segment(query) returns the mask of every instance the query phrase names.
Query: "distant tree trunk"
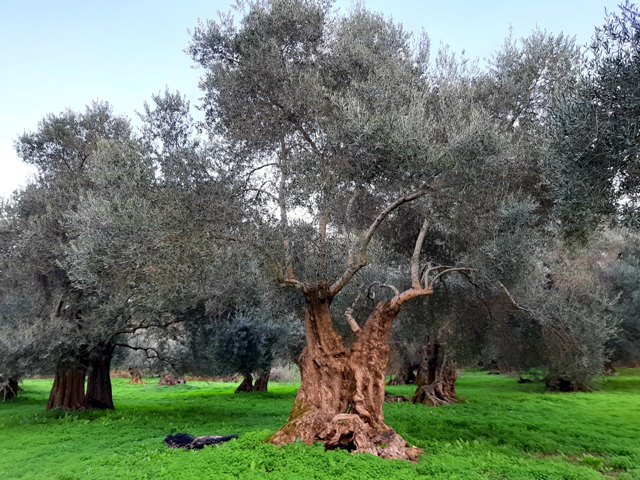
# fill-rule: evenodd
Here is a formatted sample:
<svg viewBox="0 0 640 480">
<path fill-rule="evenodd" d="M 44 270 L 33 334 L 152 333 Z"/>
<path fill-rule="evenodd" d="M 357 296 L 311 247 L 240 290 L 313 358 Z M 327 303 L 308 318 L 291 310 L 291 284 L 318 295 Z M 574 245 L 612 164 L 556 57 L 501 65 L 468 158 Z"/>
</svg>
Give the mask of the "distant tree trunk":
<svg viewBox="0 0 640 480">
<path fill-rule="evenodd" d="M 582 379 L 560 374 L 553 371 L 550 371 L 545 378 L 545 383 L 547 390 L 559 392 L 589 392 L 591 389 L 584 378 Z"/>
<path fill-rule="evenodd" d="M 184 377 L 177 377 L 170 373 L 166 373 L 168 374 L 165 374 L 160 378 L 159 385 L 164 386 L 174 386 L 184 384 L 186 384 L 186 381 Z"/>
<path fill-rule="evenodd" d="M 456 397 L 455 384 L 457 377 L 455 363 L 446 358 L 444 344 L 437 341 L 427 343 L 423 350 L 423 360 L 420 367 L 416 383 L 416 391 L 413 399 L 413 403 L 420 403 L 431 406 L 440 406 L 454 403 L 457 401 Z"/>
<path fill-rule="evenodd" d="M 399 385 L 414 384 L 416 379 L 414 371 L 414 367 L 407 355 L 400 353 L 401 358 L 399 359 L 395 369 L 391 370 L 390 378 L 388 384 L 391 385 Z"/>
<path fill-rule="evenodd" d="M 267 392 L 270 375 L 269 370 L 264 372 L 260 372 L 257 378 L 252 390 L 256 392 Z"/>
<path fill-rule="evenodd" d="M 57 365 L 54 381 L 47 406 L 47 410 L 60 409 L 69 411 L 86 409 L 86 402 L 84 386 L 86 367 L 77 363 L 70 363 L 62 362 Z"/>
<path fill-rule="evenodd" d="M 113 410 L 114 408 L 112 393 L 112 387 L 110 377 L 110 367 L 114 349 L 114 345 L 106 344 L 99 347 L 90 360 L 90 367 L 88 375 L 86 399 L 87 406 L 90 408 L 106 410 Z"/>
<path fill-rule="evenodd" d="M 318 289 L 305 292 L 306 305 L 304 318 L 306 345 L 300 358 L 301 384 L 288 422 L 270 438 L 271 443 L 280 445 L 293 443 L 298 439 L 309 445 L 318 442 L 324 443 L 326 449 L 344 449 L 361 453 L 368 453 L 384 458 L 416 460 L 420 453 L 420 449 L 409 447 L 404 439 L 385 423 L 383 413 L 385 377 L 390 351 L 388 341 L 392 323 L 399 313 L 399 306 L 390 302 L 382 302 L 377 305 L 363 328 L 355 330 L 355 339 L 350 351 L 346 350 L 342 340 L 333 327 L 330 309 L 330 301 L 324 298 Z"/>
<path fill-rule="evenodd" d="M 251 374 L 250 373 L 247 373 L 243 374 L 243 379 L 240 385 L 236 388 L 235 393 L 250 392 L 254 391 L 253 390 L 253 379 Z"/>
<path fill-rule="evenodd" d="M 17 378 L 9 377 L 6 381 L 0 380 L 0 401 L 9 401 L 13 400 L 17 397 L 20 390 Z"/>
<path fill-rule="evenodd" d="M 131 379 L 128 384 L 143 384 L 142 375 L 139 369 L 131 367 L 129 369 L 129 374 L 131 375 Z"/>
</svg>

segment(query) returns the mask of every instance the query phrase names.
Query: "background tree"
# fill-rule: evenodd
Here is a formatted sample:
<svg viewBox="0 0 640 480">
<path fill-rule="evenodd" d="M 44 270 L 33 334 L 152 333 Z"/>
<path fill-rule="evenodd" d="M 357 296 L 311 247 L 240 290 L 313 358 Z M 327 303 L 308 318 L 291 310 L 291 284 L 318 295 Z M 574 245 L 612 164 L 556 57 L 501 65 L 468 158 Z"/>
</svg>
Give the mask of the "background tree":
<svg viewBox="0 0 640 480">
<path fill-rule="evenodd" d="M 640 13 L 633 3 L 625 2 L 617 13 L 609 12 L 604 25 L 596 30 L 590 50 L 590 58 L 583 70 L 584 74 L 578 87 L 560 103 L 555 113 L 554 148 L 556 153 L 549 165 L 551 184 L 558 199 L 556 207 L 568 239 L 584 243 L 592 232 L 606 222 L 612 221 L 637 228 L 640 167 L 638 147 L 638 95 L 637 85 L 640 77 Z"/>
<path fill-rule="evenodd" d="M 38 172 L 37 182 L 26 189 L 17 197 L 15 207 L 17 221 L 14 226 L 20 236 L 13 246 L 15 250 L 14 258 L 19 261 L 26 274 L 20 277 L 22 282 L 19 288 L 22 295 L 34 295 L 41 300 L 38 316 L 34 316 L 32 311 L 24 316 L 32 323 L 41 323 L 43 333 L 51 323 L 55 323 L 59 333 L 48 338 L 45 350 L 39 353 L 56 359 L 56 376 L 48 408 L 78 409 L 85 408 L 84 375 L 89 363 L 90 346 L 83 337 L 83 316 L 86 312 L 83 308 L 81 293 L 73 287 L 64 266 L 64 250 L 69 244 L 69 234 L 66 216 L 76 209 L 83 193 L 92 187 L 88 179 L 98 142 L 102 140 L 127 142 L 132 138 L 128 121 L 113 114 L 107 103 L 94 103 L 81 113 L 67 111 L 59 115 L 50 115 L 41 122 L 37 131 L 23 134 L 16 143 L 17 152 L 24 161 L 35 166 Z"/>
<path fill-rule="evenodd" d="M 268 313 L 255 310 L 230 312 L 221 318 L 210 318 L 197 324 L 189 333 L 184 355 L 188 358 L 186 370 L 194 374 L 217 375 L 225 376 L 239 374 L 243 379 L 236 392 L 267 391 L 270 372 L 273 366 L 289 359 L 291 350 L 297 350 L 296 345 L 299 345 L 300 332 L 294 327 L 291 319 L 279 321 L 263 317 Z"/>
<path fill-rule="evenodd" d="M 91 308 L 87 319 L 101 359 L 98 371 L 101 385 L 90 399 L 95 403 L 112 403 L 108 381 L 111 357 L 115 348 L 128 348 L 140 351 L 166 364 L 171 346 L 170 336 L 187 331 L 189 323 L 202 321 L 207 311 L 215 312 L 230 301 L 236 284 L 217 273 L 233 269 L 239 257 L 228 244 L 221 245 L 220 240 L 244 215 L 243 196 L 234 194 L 232 180 L 213 163 L 220 160 L 222 154 L 208 145 L 201 147 L 193 128 L 188 102 L 177 92 L 154 96 L 152 106 L 145 104 L 141 139 L 134 144 L 101 143 L 96 154 L 96 166 L 90 176 L 93 188 L 84 195 L 77 210 L 68 217 L 73 237 L 68 249 L 66 260 L 72 282 Z"/>
</svg>

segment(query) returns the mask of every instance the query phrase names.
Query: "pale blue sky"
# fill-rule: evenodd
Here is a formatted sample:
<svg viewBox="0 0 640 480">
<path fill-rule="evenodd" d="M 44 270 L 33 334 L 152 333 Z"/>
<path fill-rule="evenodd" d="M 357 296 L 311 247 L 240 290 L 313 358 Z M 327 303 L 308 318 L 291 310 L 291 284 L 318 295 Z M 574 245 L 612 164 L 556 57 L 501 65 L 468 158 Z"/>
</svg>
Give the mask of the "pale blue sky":
<svg viewBox="0 0 640 480">
<path fill-rule="evenodd" d="M 184 51 L 189 41 L 188 29 L 194 28 L 198 18 L 213 18 L 219 10 L 226 11 L 235 0 L 112 0 L 108 1 L 88 0 L 0 0 L 0 197 L 27 181 L 28 171 L 18 160 L 13 149 L 14 140 L 22 132 L 36 129 L 38 121 L 48 113 L 59 113 L 66 108 L 81 109 L 93 99 L 109 100 L 116 112 L 134 118 L 143 101 L 166 87 L 183 92 L 195 105 L 200 94 L 197 84 L 199 74 Z M 511 24 L 516 37 L 526 36 L 537 26 L 551 32 L 575 35 L 580 44 L 588 42 L 595 26 L 603 23 L 605 8 L 616 9 L 617 0 L 459 0 L 455 2 L 428 0 L 364 0 L 369 8 L 393 17 L 411 31 L 427 30 L 434 45 L 448 44 L 456 51 L 465 50 L 468 57 L 486 58 L 501 45 Z M 348 0 L 337 0 L 338 8 L 347 9 L 352 2 Z"/>
</svg>

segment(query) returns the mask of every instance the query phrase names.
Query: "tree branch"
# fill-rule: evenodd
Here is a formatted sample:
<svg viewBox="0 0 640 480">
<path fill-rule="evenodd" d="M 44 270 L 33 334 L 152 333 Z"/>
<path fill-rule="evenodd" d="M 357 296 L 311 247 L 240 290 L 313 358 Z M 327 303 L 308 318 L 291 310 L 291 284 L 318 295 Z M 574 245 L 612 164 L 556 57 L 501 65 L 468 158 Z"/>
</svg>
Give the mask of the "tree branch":
<svg viewBox="0 0 640 480">
<path fill-rule="evenodd" d="M 345 270 L 341 277 L 332 284 L 329 290 L 329 297 L 335 297 L 353 277 L 356 273 L 368 264 L 367 250 L 373 236 L 381 224 L 388 216 L 392 212 L 402 205 L 426 195 L 430 189 L 424 189 L 412 193 L 399 198 L 392 203 L 379 213 L 364 235 L 359 245 L 359 251 L 353 254 L 350 251 L 349 255 L 353 260 L 351 265 Z"/>
<path fill-rule="evenodd" d="M 157 323 L 145 324 L 143 323 L 136 325 L 123 329 L 114 332 L 111 338 L 114 338 L 119 335 L 128 334 L 133 334 L 141 330 L 153 328 L 163 329 L 175 324 L 188 321 L 187 319 L 181 318 L 175 318 L 171 320 L 163 323 Z"/>
<path fill-rule="evenodd" d="M 375 282 L 374 282 L 369 286 L 367 290 L 368 294 L 368 298 L 373 299 L 373 297 L 371 297 L 371 290 L 374 286 L 378 286 L 384 288 L 390 289 L 393 293 L 395 297 L 401 293 L 399 291 L 395 286 L 377 281 Z"/>
<path fill-rule="evenodd" d="M 122 343 L 112 343 L 116 347 L 127 348 L 136 351 L 143 351 L 148 359 L 162 359 L 162 357 L 158 351 L 158 350 L 152 347 L 147 347 L 133 346 L 128 344 Z M 149 356 L 149 352 L 155 353 L 155 356 Z"/>
<path fill-rule="evenodd" d="M 361 329 L 359 325 L 353 316 L 353 306 L 348 308 L 345 311 L 345 317 L 349 326 L 354 334 L 357 334 Z"/>
<path fill-rule="evenodd" d="M 453 272 L 463 272 L 470 273 L 476 271 L 476 269 L 463 267 L 450 267 L 452 268 L 447 268 L 438 273 L 431 281 L 429 284 L 429 288 L 432 289 L 435 283 L 442 275 Z"/>
<path fill-rule="evenodd" d="M 278 284 L 284 286 L 289 286 L 293 287 L 302 291 L 306 291 L 306 285 L 305 283 L 300 281 L 293 278 L 280 278 L 276 280 Z"/>
<path fill-rule="evenodd" d="M 424 240 L 425 239 L 429 224 L 427 219 L 425 219 L 422 226 L 415 244 L 414 251 L 411 260 L 411 274 L 412 288 L 421 288 L 421 284 L 419 276 L 419 262 Z"/>
<path fill-rule="evenodd" d="M 502 288 L 505 294 L 514 307 L 519 310 L 524 311 L 528 313 L 533 314 L 533 312 L 529 309 L 520 305 L 516 302 L 514 298 L 502 282 L 498 281 L 498 285 Z"/>
<path fill-rule="evenodd" d="M 143 351 L 147 359 L 156 359 L 170 366 L 175 369 L 176 365 L 180 362 L 176 358 L 164 356 L 156 349 L 152 347 L 147 347 L 135 346 L 124 343 L 113 343 L 114 347 L 127 348 L 136 351 Z M 155 355 L 149 355 L 149 352 L 153 353 Z"/>
</svg>

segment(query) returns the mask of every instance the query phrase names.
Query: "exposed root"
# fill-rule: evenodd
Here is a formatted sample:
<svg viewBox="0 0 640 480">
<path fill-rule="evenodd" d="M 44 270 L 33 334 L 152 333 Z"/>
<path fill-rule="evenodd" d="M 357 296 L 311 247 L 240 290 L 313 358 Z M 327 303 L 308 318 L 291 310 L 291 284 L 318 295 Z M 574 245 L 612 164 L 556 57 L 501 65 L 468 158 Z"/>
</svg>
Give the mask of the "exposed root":
<svg viewBox="0 0 640 480">
<path fill-rule="evenodd" d="M 358 414 L 339 414 L 322 422 L 322 416 L 317 414 L 307 414 L 292 420 L 269 440 L 274 444 L 281 445 L 292 443 L 298 439 L 309 445 L 318 442 L 323 443 L 326 450 L 343 449 L 355 454 L 366 453 L 386 459 L 397 459 L 416 462 L 422 452 L 419 448 L 409 446 L 406 441 L 391 428 L 375 429 L 368 424 Z M 316 436 L 311 432 L 320 432 Z M 324 428 L 319 428 L 321 424 Z"/>
<path fill-rule="evenodd" d="M 385 393 L 384 399 L 385 403 L 396 403 L 407 402 L 410 400 L 409 399 L 403 396 L 389 394 Z"/>
<path fill-rule="evenodd" d="M 448 405 L 456 403 L 457 401 L 456 397 L 450 395 L 445 391 L 447 390 L 442 382 L 436 382 L 438 383 L 420 386 L 413 399 L 413 403 L 419 403 L 434 407 Z"/>
</svg>

